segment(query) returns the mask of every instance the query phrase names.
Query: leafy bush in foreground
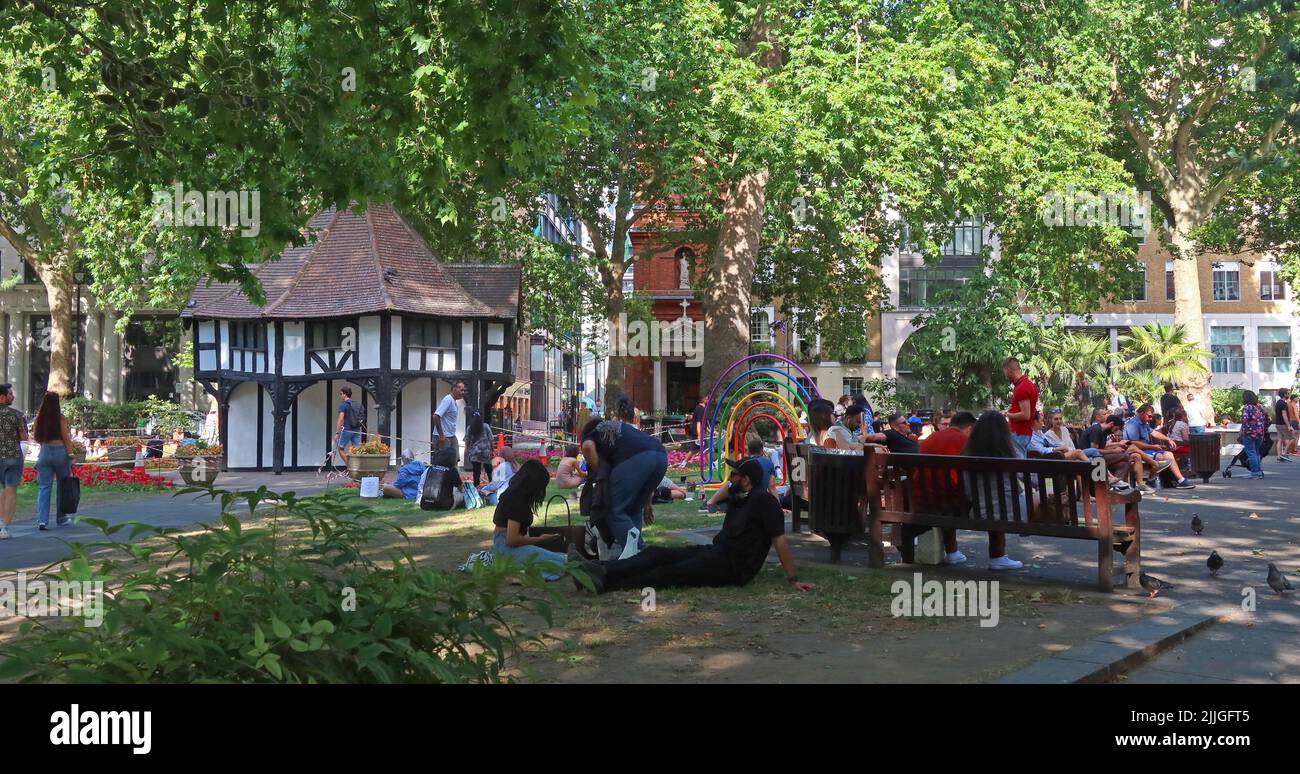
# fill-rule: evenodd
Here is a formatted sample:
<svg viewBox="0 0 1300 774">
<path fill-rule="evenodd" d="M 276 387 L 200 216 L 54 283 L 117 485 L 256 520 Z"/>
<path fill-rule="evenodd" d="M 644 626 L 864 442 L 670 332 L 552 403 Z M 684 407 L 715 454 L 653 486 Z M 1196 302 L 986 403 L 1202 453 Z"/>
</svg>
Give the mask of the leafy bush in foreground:
<svg viewBox="0 0 1300 774">
<path fill-rule="evenodd" d="M 382 531 L 403 532 L 345 493 L 306 498 L 272 493 L 264 487 L 252 493 L 189 488 L 177 494 L 206 493 L 222 501 L 220 521 L 191 532 L 137 523 L 109 524 L 97 519 L 80 519 L 102 530 L 107 540 L 89 545 L 73 544 L 74 558 L 41 579 L 105 582 L 102 626 L 83 626 L 78 619 L 34 619 L 24 623 L 19 640 L 0 648 L 0 678 L 18 678 L 25 682 L 501 682 L 504 663 L 526 641 L 536 641 L 513 628 L 521 613 L 538 615 L 550 624 L 551 605 L 563 598 L 541 578 L 542 565 L 522 565 L 502 560 L 465 574 L 420 567 L 407 550 L 381 565 L 363 553 Z M 255 513 L 259 506 L 275 506 L 266 526 L 244 526 L 231 510 L 237 505 Z M 106 558 L 90 558 L 90 550 L 107 547 Z"/>
</svg>

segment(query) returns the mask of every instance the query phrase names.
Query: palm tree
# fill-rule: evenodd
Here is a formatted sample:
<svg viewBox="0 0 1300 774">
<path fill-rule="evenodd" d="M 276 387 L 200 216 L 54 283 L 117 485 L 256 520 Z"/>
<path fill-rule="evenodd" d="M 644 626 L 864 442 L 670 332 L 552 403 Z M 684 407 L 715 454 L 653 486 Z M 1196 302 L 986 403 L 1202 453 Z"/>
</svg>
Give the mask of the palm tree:
<svg viewBox="0 0 1300 774">
<path fill-rule="evenodd" d="M 1185 330 L 1181 325 L 1152 322 L 1144 325 L 1131 328 L 1129 333 L 1119 338 L 1118 367 L 1126 371 L 1151 371 L 1158 380 L 1164 382 L 1178 382 L 1188 375 L 1208 373 L 1206 361 L 1213 354 L 1201 349 L 1193 342 L 1189 341 Z"/>
</svg>

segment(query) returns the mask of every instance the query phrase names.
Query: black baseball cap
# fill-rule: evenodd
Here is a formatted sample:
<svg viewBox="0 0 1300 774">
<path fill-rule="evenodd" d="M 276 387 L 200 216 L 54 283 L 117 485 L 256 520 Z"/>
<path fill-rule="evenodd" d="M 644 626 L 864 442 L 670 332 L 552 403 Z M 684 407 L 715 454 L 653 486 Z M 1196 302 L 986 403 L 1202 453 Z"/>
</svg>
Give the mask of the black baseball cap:
<svg viewBox="0 0 1300 774">
<path fill-rule="evenodd" d="M 7 383 L 3 384 L 0 384 L 0 396 L 9 395 L 12 391 L 12 384 Z"/>
<path fill-rule="evenodd" d="M 732 460 L 726 460 L 726 464 L 736 473 L 750 479 L 750 481 L 756 485 L 761 482 L 764 472 L 760 463 L 755 458 L 748 458 L 742 461 Z"/>
</svg>

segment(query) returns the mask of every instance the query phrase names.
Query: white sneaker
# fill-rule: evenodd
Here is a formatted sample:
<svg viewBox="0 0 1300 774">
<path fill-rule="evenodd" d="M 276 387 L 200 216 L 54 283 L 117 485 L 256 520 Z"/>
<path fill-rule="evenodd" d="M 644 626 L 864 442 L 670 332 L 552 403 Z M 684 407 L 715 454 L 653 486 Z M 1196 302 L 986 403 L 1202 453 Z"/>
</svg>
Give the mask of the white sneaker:
<svg viewBox="0 0 1300 774">
<path fill-rule="evenodd" d="M 0 527 L 0 540 L 12 538 L 12 535 L 6 527 Z"/>
<path fill-rule="evenodd" d="M 1003 570 L 1019 569 L 1023 567 L 1023 563 L 1019 561 L 1011 559 L 1008 556 L 1004 555 L 990 560 L 989 565 L 989 569 L 998 571 Z"/>
<path fill-rule="evenodd" d="M 946 554 L 946 563 L 952 565 L 960 564 L 967 561 L 967 557 L 959 550 L 957 551 Z"/>
</svg>

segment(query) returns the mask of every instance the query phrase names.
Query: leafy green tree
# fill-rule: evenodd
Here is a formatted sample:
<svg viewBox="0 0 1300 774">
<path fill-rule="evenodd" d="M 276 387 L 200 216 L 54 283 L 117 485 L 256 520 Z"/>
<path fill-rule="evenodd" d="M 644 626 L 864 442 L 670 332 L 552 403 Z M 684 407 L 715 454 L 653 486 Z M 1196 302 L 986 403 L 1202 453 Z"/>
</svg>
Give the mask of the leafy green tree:
<svg viewBox="0 0 1300 774">
<path fill-rule="evenodd" d="M 45 0 L 4 4 L 0 17 L 0 233 L 41 276 L 53 313 L 50 389 L 68 391 L 71 347 L 70 289 L 74 270 L 87 269 L 98 297 L 126 310 L 147 303 L 170 305 L 202 274 L 242 282 L 250 298 L 262 295 L 247 267 L 303 240 L 300 227 L 321 206 L 378 198 L 406 201 L 441 197 L 451 180 L 470 167 L 489 182 L 532 168 L 554 125 L 539 106 L 563 103 L 580 75 L 566 43 L 576 32 L 576 3 L 524 4 L 447 0 L 438 3 L 287 0 L 244 7 L 214 1 L 177 5 L 157 0 L 121 5 Z M 189 191 L 257 191 L 260 199 L 255 229 L 234 230 L 210 223 L 159 229 L 154 224 L 154 193 L 177 184 Z M 391 149 L 406 135 L 423 135 L 424 154 L 419 165 L 402 167 Z"/>
<path fill-rule="evenodd" d="M 1251 232 L 1255 207 L 1247 200 L 1257 181 L 1284 173 L 1293 182 L 1297 137 L 1296 62 L 1292 48 L 1299 13 L 1292 2 L 1167 3 L 1160 0 L 1090 0 L 1088 4 L 1088 36 L 1097 51 L 1104 53 L 1112 72 L 1110 115 L 1113 127 L 1111 153 L 1124 163 L 1141 189 L 1147 189 L 1167 228 L 1156 230 L 1174 257 L 1175 323 L 1186 331 L 1187 341 L 1198 351 L 1204 351 L 1204 323 L 1197 257 L 1224 239 L 1198 240 L 1202 228 L 1213 224 L 1219 236 L 1243 226 Z M 1188 387 L 1208 402 L 1208 372 L 1200 368 L 1187 374 Z M 1293 216 L 1284 215 L 1264 218 L 1266 225 L 1288 231 L 1294 227 Z M 1294 184 L 1290 182 L 1288 202 L 1294 202 Z"/>
</svg>

